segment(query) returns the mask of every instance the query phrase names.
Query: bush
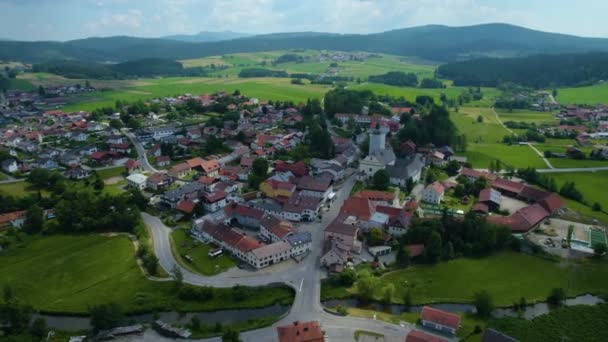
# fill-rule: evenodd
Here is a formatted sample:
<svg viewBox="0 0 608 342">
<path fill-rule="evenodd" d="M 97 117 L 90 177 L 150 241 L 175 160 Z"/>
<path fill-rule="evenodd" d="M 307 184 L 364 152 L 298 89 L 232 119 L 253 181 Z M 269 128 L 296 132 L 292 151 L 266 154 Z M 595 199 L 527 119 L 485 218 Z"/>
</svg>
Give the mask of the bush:
<svg viewBox="0 0 608 342">
<path fill-rule="evenodd" d="M 206 301 L 212 299 L 214 294 L 212 287 L 203 286 L 201 287 L 184 284 L 185 285 L 181 286 L 178 292 L 178 297 L 183 300 L 187 300 Z"/>
<path fill-rule="evenodd" d="M 547 298 L 547 302 L 552 305 L 558 306 L 562 304 L 562 302 L 565 298 L 566 297 L 565 292 L 563 288 L 555 288 L 553 289 L 552 289 L 548 297 Z"/>
<path fill-rule="evenodd" d="M 493 300 L 488 292 L 486 290 L 475 293 L 473 303 L 476 308 L 478 315 L 482 317 L 490 317 L 491 313 L 494 308 Z"/>
</svg>

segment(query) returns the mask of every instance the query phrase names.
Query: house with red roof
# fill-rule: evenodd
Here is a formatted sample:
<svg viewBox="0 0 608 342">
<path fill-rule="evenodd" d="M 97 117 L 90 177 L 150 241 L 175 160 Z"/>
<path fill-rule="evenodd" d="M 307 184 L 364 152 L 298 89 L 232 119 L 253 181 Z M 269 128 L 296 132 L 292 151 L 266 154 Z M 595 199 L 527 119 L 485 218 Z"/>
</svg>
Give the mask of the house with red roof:
<svg viewBox="0 0 608 342">
<path fill-rule="evenodd" d="M 436 181 L 425 188 L 422 193 L 422 201 L 428 203 L 439 205 L 444 197 L 445 191 L 444 187 L 440 182 Z"/>
<path fill-rule="evenodd" d="M 424 327 L 428 328 L 447 334 L 452 335 L 456 335 L 456 332 L 460 326 L 461 320 L 459 315 L 427 306 L 424 306 L 420 315 L 420 319 Z"/>
<path fill-rule="evenodd" d="M 372 204 L 376 205 L 393 206 L 397 198 L 395 193 L 387 191 L 369 190 L 363 190 L 353 195 L 356 197 L 361 197 L 369 199 L 372 203 Z"/>
<path fill-rule="evenodd" d="M 0 231 L 7 229 L 11 227 L 17 228 L 21 228 L 25 222 L 26 215 L 27 211 L 24 210 L 20 211 L 16 211 L 8 213 L 0 214 Z"/>
<path fill-rule="evenodd" d="M 344 223 L 343 219 L 339 216 L 327 226 L 324 231 L 324 241 L 334 241 L 342 245 L 347 249 L 358 254 L 361 252 L 362 244 L 357 238 L 359 231 L 358 225 Z"/>
<path fill-rule="evenodd" d="M 297 178 L 302 177 L 308 174 L 308 170 L 306 166 L 303 162 L 289 163 L 279 160 L 275 163 L 275 165 L 274 170 L 278 172 L 290 172 L 294 174 L 294 176 L 299 177 Z"/>
<path fill-rule="evenodd" d="M 353 196 L 345 200 L 340 210 L 341 215 L 349 216 L 353 216 L 359 219 L 364 221 L 368 221 L 375 212 L 375 209 L 370 200 L 366 198 L 362 197 L 357 197 Z"/>
<path fill-rule="evenodd" d="M 127 173 L 128 174 L 137 173 L 142 171 L 142 168 L 139 162 L 133 159 L 129 159 L 125 164 L 125 169 Z"/>
<path fill-rule="evenodd" d="M 296 321 L 289 325 L 277 327 L 277 331 L 278 337 L 279 342 L 324 342 L 324 335 L 318 321 L 302 322 Z"/>
</svg>

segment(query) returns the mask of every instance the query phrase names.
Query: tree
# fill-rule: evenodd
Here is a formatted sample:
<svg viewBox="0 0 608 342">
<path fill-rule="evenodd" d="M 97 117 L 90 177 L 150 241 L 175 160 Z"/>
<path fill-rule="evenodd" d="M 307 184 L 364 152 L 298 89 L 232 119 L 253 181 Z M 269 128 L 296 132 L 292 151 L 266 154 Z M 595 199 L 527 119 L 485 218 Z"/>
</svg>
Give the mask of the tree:
<svg viewBox="0 0 608 342">
<path fill-rule="evenodd" d="M 405 267 L 409 266 L 410 262 L 410 255 L 409 248 L 405 245 L 401 245 L 397 251 L 396 262 L 400 267 Z"/>
<path fill-rule="evenodd" d="M 479 123 L 483 123 L 484 119 L 483 116 L 479 115 L 477 118 L 477 122 Z"/>
<path fill-rule="evenodd" d="M 172 271 L 172 275 L 177 287 L 181 287 L 183 283 L 183 274 L 180 268 L 176 265 L 174 265 Z"/>
<path fill-rule="evenodd" d="M 42 230 L 44 222 L 43 219 L 43 209 L 39 206 L 37 204 L 33 204 L 27 211 L 25 220 L 23 228 L 27 233 L 34 234 L 39 232 Z"/>
<path fill-rule="evenodd" d="M 40 340 L 44 338 L 47 332 L 47 324 L 46 320 L 42 317 L 39 317 L 34 320 L 30 329 L 32 335 L 36 337 Z"/>
<path fill-rule="evenodd" d="M 404 295 L 403 301 L 405 306 L 409 307 L 412 306 L 412 302 L 413 303 L 411 294 L 410 290 L 407 290 Z"/>
<path fill-rule="evenodd" d="M 384 303 L 389 304 L 391 303 L 394 296 L 395 291 L 395 287 L 392 283 L 388 283 L 383 289 L 383 299 Z"/>
<path fill-rule="evenodd" d="M 338 279 L 341 285 L 348 286 L 348 287 L 352 286 L 355 282 L 357 278 L 357 274 L 355 270 L 351 268 L 346 268 L 338 275 Z"/>
<path fill-rule="evenodd" d="M 606 254 L 607 250 L 608 252 L 607 245 L 604 243 L 594 243 L 592 246 L 592 247 L 594 251 L 594 255 L 597 257 L 601 257 Z"/>
<path fill-rule="evenodd" d="M 458 174 L 458 172 L 460 169 L 460 164 L 458 161 L 454 160 L 451 160 L 447 165 L 445 169 L 447 174 L 450 176 L 454 176 Z"/>
<path fill-rule="evenodd" d="M 240 342 L 241 340 L 239 337 L 239 332 L 235 330 L 232 328 L 227 328 L 222 335 L 222 342 Z"/>
<path fill-rule="evenodd" d="M 594 202 L 592 206 L 592 210 L 595 211 L 602 211 L 602 208 L 600 203 L 596 202 Z"/>
<path fill-rule="evenodd" d="M 370 230 L 370 239 L 369 244 L 373 246 L 375 246 L 379 245 L 383 243 L 383 234 L 381 229 L 377 227 L 375 227 Z"/>
<path fill-rule="evenodd" d="M 200 320 L 198 317 L 199 316 L 193 315 L 191 319 L 191 324 L 192 330 L 197 331 L 199 331 L 201 327 Z"/>
<path fill-rule="evenodd" d="M 565 291 L 561 288 L 553 288 L 547 298 L 547 302 L 552 305 L 557 306 L 561 305 L 563 300 L 565 299 Z"/>
<path fill-rule="evenodd" d="M 424 255 L 426 260 L 430 262 L 437 262 L 441 258 L 442 250 L 442 239 L 439 233 L 434 230 L 430 235 L 425 245 Z"/>
<path fill-rule="evenodd" d="M 89 312 L 91 319 L 91 324 L 93 327 L 94 331 L 98 331 L 112 328 L 117 326 L 123 321 L 124 317 L 122 309 L 120 305 L 116 303 L 112 303 L 108 304 L 104 304 L 90 307 Z"/>
<path fill-rule="evenodd" d="M 374 188 L 378 190 L 385 190 L 389 187 L 390 183 L 390 176 L 386 170 L 378 170 L 373 176 L 372 180 Z"/>
<path fill-rule="evenodd" d="M 367 271 L 360 272 L 359 278 L 354 286 L 357 290 L 358 295 L 361 300 L 367 301 L 372 300 L 378 284 L 377 279 L 373 276 Z"/>
<path fill-rule="evenodd" d="M 46 94 L 46 92 L 43 86 L 41 85 L 39 85 L 38 90 L 38 95 L 42 97 L 44 97 Z"/>
<path fill-rule="evenodd" d="M 116 129 L 120 129 L 124 127 L 123 122 L 121 120 L 117 119 L 111 119 L 109 123 L 110 127 Z"/>
<path fill-rule="evenodd" d="M 477 313 L 480 316 L 486 318 L 490 316 L 494 306 L 492 298 L 487 291 L 484 290 L 482 291 L 474 293 L 473 304 L 476 307 Z"/>
<path fill-rule="evenodd" d="M 267 175 L 269 165 L 267 160 L 263 158 L 257 158 L 252 164 L 252 174 L 258 176 L 262 177 L 266 177 Z"/>
<path fill-rule="evenodd" d="M 453 245 L 452 241 L 448 241 L 445 245 L 444 253 L 443 254 L 443 258 L 447 260 L 451 260 L 455 258 L 454 246 Z"/>
</svg>

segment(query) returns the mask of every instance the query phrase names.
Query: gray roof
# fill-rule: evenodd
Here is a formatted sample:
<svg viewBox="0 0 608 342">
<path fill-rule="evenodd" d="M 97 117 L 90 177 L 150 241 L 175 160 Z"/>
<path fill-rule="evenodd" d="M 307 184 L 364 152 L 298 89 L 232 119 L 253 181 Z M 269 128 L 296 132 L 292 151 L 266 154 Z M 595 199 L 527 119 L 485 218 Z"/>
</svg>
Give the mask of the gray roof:
<svg viewBox="0 0 608 342">
<path fill-rule="evenodd" d="M 395 161 L 395 165 L 387 165 L 386 170 L 391 178 L 406 179 L 410 178 L 416 173 L 421 171 L 425 164 L 423 160 L 421 155 L 417 154 L 413 156 L 408 158 L 400 158 Z"/>
<path fill-rule="evenodd" d="M 285 240 L 295 247 L 296 246 L 307 243 L 311 243 L 312 241 L 311 233 L 309 232 L 298 232 L 300 233 L 293 234 L 286 237 Z"/>
<path fill-rule="evenodd" d="M 392 149 L 383 149 L 385 150 L 376 151 L 371 154 L 370 157 L 374 157 L 376 159 L 381 163 L 385 165 L 392 163 L 395 159 L 396 158 L 394 153 Z"/>
<path fill-rule="evenodd" d="M 165 192 L 164 191 L 163 197 L 164 197 L 168 199 L 175 199 L 173 200 L 179 199 L 185 195 L 191 193 L 202 190 L 205 187 L 201 184 L 197 183 L 192 182 L 194 183 L 187 183 L 180 187 L 176 189 L 169 190 Z"/>
</svg>

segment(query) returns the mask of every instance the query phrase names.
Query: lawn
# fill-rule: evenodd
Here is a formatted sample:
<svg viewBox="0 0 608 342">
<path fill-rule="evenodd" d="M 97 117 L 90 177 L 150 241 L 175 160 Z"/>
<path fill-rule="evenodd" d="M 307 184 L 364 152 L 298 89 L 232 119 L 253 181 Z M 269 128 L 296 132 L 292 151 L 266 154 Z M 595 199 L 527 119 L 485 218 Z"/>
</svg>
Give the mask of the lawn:
<svg viewBox="0 0 608 342">
<path fill-rule="evenodd" d="M 551 164 L 556 168 L 587 168 L 600 167 L 604 167 L 608 166 L 608 160 L 590 160 L 586 159 L 584 160 L 580 160 L 565 158 L 550 158 Z"/>
<path fill-rule="evenodd" d="M 29 182 L 25 181 L 19 181 L 17 182 L 13 182 L 0 184 L 0 192 L 17 197 L 18 198 L 28 196 L 26 195 L 36 194 L 38 190 L 35 189 Z M 47 195 L 49 193 L 45 190 L 40 191 L 43 195 Z"/>
<path fill-rule="evenodd" d="M 605 84 L 584 87 L 568 88 L 562 88 L 558 89 L 557 101 L 562 104 L 589 104 L 593 105 L 598 104 L 604 104 L 608 103 L 608 83 L 603 83 Z"/>
<path fill-rule="evenodd" d="M 208 244 L 203 244 L 191 238 L 185 229 L 177 229 L 171 233 L 172 250 L 182 265 L 194 272 L 209 276 L 219 274 L 237 265 L 235 261 L 231 256 L 223 255 L 215 258 L 208 257 L 208 252 L 215 247 Z M 192 258 L 192 262 L 187 261 L 183 256 L 187 255 Z"/>
<path fill-rule="evenodd" d="M 233 298 L 231 289 L 214 289 L 213 298 L 207 301 L 184 301 L 177 298 L 175 284 L 171 282 L 154 282 L 146 279 L 134 260 L 135 251 L 132 242 L 125 236 L 80 235 L 76 236 L 55 235 L 46 237 L 26 238 L 26 243 L 20 247 L 12 247 L 0 253 L 0 286 L 11 285 L 14 289 L 18 298 L 42 311 L 60 313 L 86 313 L 89 306 L 112 302 L 120 303 L 127 312 L 145 312 L 167 310 L 194 311 L 210 311 L 225 308 L 239 308 L 262 307 L 279 302 L 286 303 L 292 301 L 292 291 L 286 288 L 256 288 L 244 301 Z"/>
<path fill-rule="evenodd" d="M 604 210 L 608 210 L 608 171 L 603 171 L 599 172 L 558 173 L 550 174 L 556 181 L 559 187 L 567 181 L 574 181 L 578 190 L 583 194 L 584 200 L 591 204 L 597 202 L 601 204 Z"/>
<path fill-rule="evenodd" d="M 123 166 L 119 166 L 117 167 L 109 168 L 101 170 L 96 171 L 99 176 L 102 180 L 106 180 L 114 177 L 121 176 L 125 171 L 125 167 Z"/>
<path fill-rule="evenodd" d="M 492 319 L 487 325 L 498 330 L 521 341 L 539 342 L 550 341 L 572 341 L 603 342 L 608 340 L 608 304 L 601 304 L 593 306 L 580 306 L 564 307 L 553 311 L 548 314 L 542 315 L 531 320 L 527 320 L 518 318 L 512 318 Z"/>
<path fill-rule="evenodd" d="M 570 297 L 586 293 L 599 294 L 608 294 L 606 283 L 608 279 L 608 265 L 604 262 L 594 262 L 590 261 L 570 266 L 523 254 L 511 252 L 503 252 L 492 256 L 478 259 L 461 258 L 432 265 L 419 265 L 389 273 L 381 277 L 381 283 L 392 282 L 397 289 L 395 299 L 399 303 L 408 289 L 411 294 L 413 302 L 417 304 L 438 303 L 461 303 L 470 302 L 475 292 L 486 290 L 491 294 L 497 306 L 509 306 L 523 296 L 530 302 L 544 301 L 552 288 L 562 287 Z"/>
</svg>

